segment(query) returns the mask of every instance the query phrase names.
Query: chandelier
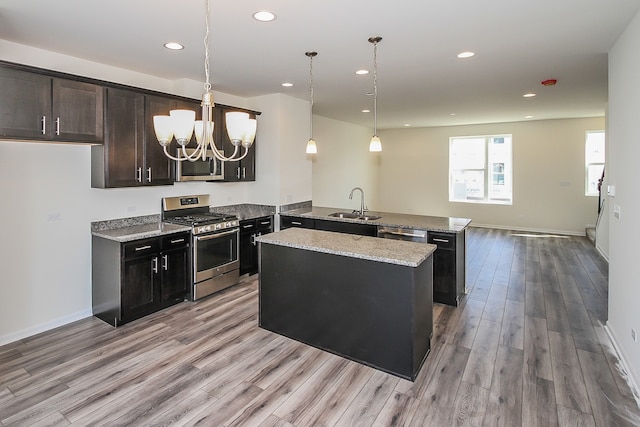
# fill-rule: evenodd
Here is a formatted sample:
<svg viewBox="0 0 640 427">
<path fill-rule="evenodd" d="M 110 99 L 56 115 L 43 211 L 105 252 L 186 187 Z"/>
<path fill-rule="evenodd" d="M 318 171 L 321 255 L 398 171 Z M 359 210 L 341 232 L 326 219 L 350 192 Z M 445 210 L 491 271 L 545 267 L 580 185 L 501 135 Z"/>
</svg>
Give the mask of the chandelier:
<svg viewBox="0 0 640 427">
<path fill-rule="evenodd" d="M 371 139 L 369 147 L 369 151 L 374 152 L 378 152 L 382 151 L 381 141 L 377 134 L 377 43 L 383 39 L 378 36 L 374 37 L 371 37 L 367 40 L 374 45 L 374 61 L 373 76 L 374 90 L 373 94 L 374 98 L 374 133 Z"/>
<path fill-rule="evenodd" d="M 205 21 L 206 31 L 204 39 L 205 53 L 205 79 L 204 88 L 205 92 L 202 96 L 202 120 L 195 121 L 196 115 L 195 111 L 178 109 L 169 111 L 169 115 L 154 115 L 154 128 L 158 141 L 163 148 L 166 156 L 172 160 L 181 161 L 188 160 L 193 162 L 199 159 L 204 160 L 212 155 L 221 161 L 237 161 L 244 158 L 254 141 L 257 123 L 255 119 L 250 118 L 248 113 L 242 112 L 226 112 L 225 117 L 228 136 L 234 148 L 233 154 L 225 157 L 222 149 L 218 149 L 214 142 L 213 133 L 214 128 L 213 115 L 213 94 L 211 90 L 209 64 L 209 0 L 205 0 Z M 178 149 L 182 151 L 182 155 L 178 157 L 172 156 L 167 150 L 175 136 L 178 145 Z M 195 131 L 197 147 L 189 156 L 186 149 Z M 240 146 L 244 147 L 244 152 L 240 154 Z"/>
<path fill-rule="evenodd" d="M 306 56 L 310 58 L 310 76 L 309 81 L 310 103 L 310 137 L 307 143 L 306 150 L 306 154 L 317 154 L 317 148 L 316 143 L 313 137 L 313 105 L 314 101 L 313 96 L 313 59 L 318 53 L 314 51 L 310 51 L 305 53 Z"/>
</svg>

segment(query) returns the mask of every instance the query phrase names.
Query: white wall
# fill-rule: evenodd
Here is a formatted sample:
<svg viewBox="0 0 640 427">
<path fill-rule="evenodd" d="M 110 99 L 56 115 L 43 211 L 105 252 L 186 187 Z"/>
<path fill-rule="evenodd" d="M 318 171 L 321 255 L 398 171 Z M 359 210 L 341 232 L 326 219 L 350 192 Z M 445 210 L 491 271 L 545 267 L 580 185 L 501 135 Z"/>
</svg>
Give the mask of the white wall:
<svg viewBox="0 0 640 427">
<path fill-rule="evenodd" d="M 372 210 L 379 210 L 378 196 L 377 169 L 380 153 L 372 153 L 368 151 L 369 142 L 372 135 L 372 129 L 351 124 L 319 116 L 314 116 L 314 135 L 318 148 L 318 153 L 309 157 L 313 159 L 313 201 L 315 206 L 335 207 L 349 209 L 360 209 L 360 195 L 358 192 L 351 201 L 348 197 L 352 188 L 361 187 L 364 191 L 366 205 Z"/>
<path fill-rule="evenodd" d="M 616 185 L 615 197 L 608 197 L 609 223 L 609 253 L 610 257 L 609 272 L 609 312 L 608 327 L 629 366 L 636 384 L 640 384 L 640 315 L 638 315 L 638 304 L 640 300 L 640 281 L 638 271 L 640 260 L 640 251 L 637 246 L 640 239 L 640 198 L 638 194 L 640 149 L 638 141 L 640 130 L 639 112 L 640 108 L 640 58 L 638 54 L 640 47 L 640 14 L 637 14 L 631 23 L 609 53 L 609 127 L 608 142 L 609 146 L 608 177 L 609 185 Z M 615 204 L 621 207 L 621 217 L 616 219 L 612 212 Z M 631 338 L 631 329 L 636 331 L 638 338 L 636 343 Z"/>
<path fill-rule="evenodd" d="M 256 167 L 261 179 L 250 189 L 249 198 L 254 203 L 260 203 L 266 193 L 271 195 L 270 200 L 276 200 L 272 204 L 281 205 L 311 200 L 312 194 L 312 172 L 311 161 L 306 158 L 305 151 L 309 125 L 308 108 L 308 102 L 280 94 L 274 94 L 265 96 L 248 99 L 250 107 L 263 112 L 260 133 L 260 139 L 263 132 L 269 132 L 271 141 L 268 145 L 260 143 L 259 152 L 261 156 Z"/>
<path fill-rule="evenodd" d="M 258 118 L 257 157 L 257 181 L 244 183 L 177 183 L 171 186 L 119 189 L 91 189 L 90 146 L 83 145 L 0 141 L 0 195 L 3 201 L 0 211 L 0 235 L 2 239 L 0 298 L 0 345 L 20 339 L 91 315 L 91 248 L 90 225 L 91 221 L 155 214 L 159 214 L 161 197 L 191 194 L 210 194 L 214 206 L 243 203 L 279 204 L 289 195 L 298 201 L 311 199 L 311 163 L 302 155 L 295 153 L 293 149 L 300 140 L 302 154 L 307 137 L 308 117 L 299 113 L 302 101 L 281 95 L 252 100 L 215 92 L 216 103 L 259 109 L 263 114 Z M 185 80 L 173 82 L 0 40 L 0 59 L 125 84 L 191 97 L 199 98 L 203 89 L 201 83 Z M 288 165 L 286 171 L 280 172 L 280 164 Z M 50 222 L 49 217 L 60 217 Z"/>
<path fill-rule="evenodd" d="M 595 118 L 536 121 L 465 126 L 387 130 L 380 131 L 384 146 L 380 161 L 378 194 L 381 210 L 386 211 L 442 216 L 451 216 L 471 218 L 474 224 L 496 227 L 584 235 L 586 226 L 595 224 L 597 216 L 597 197 L 586 197 L 585 192 L 585 131 L 604 129 L 604 117 Z M 512 206 L 448 202 L 448 150 L 450 137 L 498 134 L 513 134 L 513 202 Z"/>
</svg>

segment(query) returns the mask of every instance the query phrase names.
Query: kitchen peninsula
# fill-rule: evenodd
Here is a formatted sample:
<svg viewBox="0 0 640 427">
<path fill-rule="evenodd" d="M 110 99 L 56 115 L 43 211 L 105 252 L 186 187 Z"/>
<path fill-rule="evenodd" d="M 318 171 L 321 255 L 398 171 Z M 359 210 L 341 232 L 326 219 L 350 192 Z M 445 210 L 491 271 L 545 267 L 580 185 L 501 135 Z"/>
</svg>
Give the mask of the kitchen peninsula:
<svg viewBox="0 0 640 427">
<path fill-rule="evenodd" d="M 384 237 L 432 244 L 438 246 L 433 256 L 433 301 L 441 303 L 457 306 L 466 292 L 466 229 L 472 221 L 466 218 L 446 217 L 367 211 L 361 216 L 343 208 L 338 208 L 311 206 L 310 201 L 308 206 L 286 211 L 280 213 L 280 228 L 298 227 L 363 235 Z"/>
<path fill-rule="evenodd" d="M 434 245 L 385 240 L 373 237 L 297 228 L 292 228 L 257 238 L 260 253 L 259 302 L 259 324 L 263 328 L 407 379 L 414 380 L 429 351 L 433 327 L 432 308 L 432 285 Z"/>
</svg>

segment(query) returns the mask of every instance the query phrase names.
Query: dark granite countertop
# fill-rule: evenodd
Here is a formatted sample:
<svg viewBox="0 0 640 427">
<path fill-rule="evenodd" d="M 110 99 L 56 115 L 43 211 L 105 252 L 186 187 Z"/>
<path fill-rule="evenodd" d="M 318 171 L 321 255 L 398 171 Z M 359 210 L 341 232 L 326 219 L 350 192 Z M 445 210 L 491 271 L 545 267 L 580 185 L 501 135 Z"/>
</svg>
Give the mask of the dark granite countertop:
<svg viewBox="0 0 640 427">
<path fill-rule="evenodd" d="M 450 217 L 441 217 L 393 213 L 385 212 L 367 211 L 365 214 L 379 216 L 382 218 L 375 220 L 365 220 L 333 217 L 329 216 L 333 212 L 351 212 L 347 209 L 314 206 L 310 208 L 303 208 L 279 213 L 282 216 L 301 217 L 326 220 L 359 223 L 363 223 L 382 226 L 410 228 L 431 231 L 436 231 L 452 233 L 457 233 L 466 229 L 471 222 L 471 219 Z"/>
</svg>

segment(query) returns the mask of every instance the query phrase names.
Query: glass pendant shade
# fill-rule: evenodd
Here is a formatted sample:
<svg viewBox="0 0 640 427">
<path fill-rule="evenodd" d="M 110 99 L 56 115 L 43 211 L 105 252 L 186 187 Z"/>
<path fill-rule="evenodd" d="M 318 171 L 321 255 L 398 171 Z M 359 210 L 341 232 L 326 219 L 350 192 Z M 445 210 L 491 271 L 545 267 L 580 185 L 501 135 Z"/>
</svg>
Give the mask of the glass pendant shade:
<svg viewBox="0 0 640 427">
<path fill-rule="evenodd" d="M 174 135 L 177 141 L 181 145 L 186 145 L 190 141 L 193 134 L 195 121 L 195 111 L 189 110 L 171 110 L 169 114 L 170 114 Z"/>
<path fill-rule="evenodd" d="M 238 146 L 245 139 L 246 125 L 249 118 L 248 113 L 240 112 L 227 112 L 225 116 L 228 135 L 230 139 L 234 146 Z"/>
<path fill-rule="evenodd" d="M 317 154 L 317 148 L 315 140 L 311 138 L 311 139 L 308 140 L 306 147 L 306 154 Z"/>
<path fill-rule="evenodd" d="M 156 137 L 162 147 L 169 145 L 173 138 L 173 129 L 172 124 L 171 117 L 167 115 L 157 115 L 153 117 L 154 127 Z"/>
<path fill-rule="evenodd" d="M 204 137 L 203 122 L 202 120 L 197 120 L 194 124 L 194 130 L 196 138 L 196 140 L 199 145 L 205 143 Z M 212 140 L 213 138 L 213 134 L 215 122 L 210 122 L 209 133 L 211 137 Z"/>
<path fill-rule="evenodd" d="M 257 120 L 249 118 L 249 119 L 245 121 L 245 129 L 244 136 L 242 140 L 242 146 L 246 148 L 250 147 L 254 141 L 257 128 Z"/>
<path fill-rule="evenodd" d="M 382 151 L 382 147 L 380 138 L 376 135 L 374 135 L 371 139 L 369 147 L 369 151 L 372 152 L 380 152 Z"/>
</svg>

